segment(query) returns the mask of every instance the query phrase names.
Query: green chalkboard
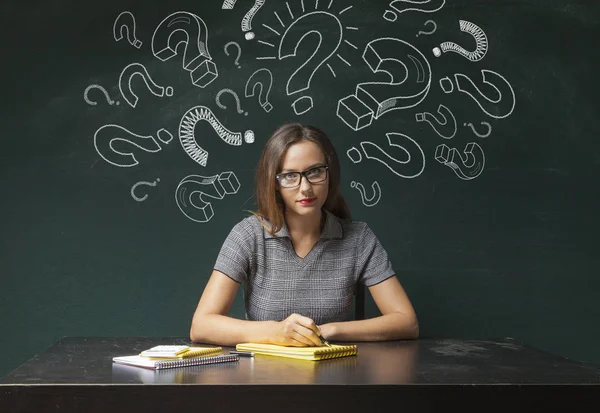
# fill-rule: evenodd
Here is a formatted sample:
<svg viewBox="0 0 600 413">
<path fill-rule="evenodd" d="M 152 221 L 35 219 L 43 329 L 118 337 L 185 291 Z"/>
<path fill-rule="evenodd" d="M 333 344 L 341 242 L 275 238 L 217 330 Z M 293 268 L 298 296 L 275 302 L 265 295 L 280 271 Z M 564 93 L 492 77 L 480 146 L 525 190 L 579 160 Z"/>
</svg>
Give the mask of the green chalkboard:
<svg viewBox="0 0 600 413">
<path fill-rule="evenodd" d="M 0 376 L 63 336 L 184 336 L 221 244 L 232 226 L 254 209 L 254 170 L 262 145 L 277 125 L 296 120 L 325 129 L 337 147 L 342 167 L 342 189 L 355 219 L 368 222 L 390 254 L 393 266 L 417 309 L 423 337 L 514 337 L 544 349 L 583 361 L 599 362 L 600 283 L 597 235 L 600 231 L 600 106 L 599 59 L 594 43 L 600 36 L 600 7 L 596 2 L 557 0 L 446 0 L 132 1 L 3 2 L 0 8 L 0 31 L 5 44 L 2 55 L 0 181 L 2 230 L 0 308 Z M 243 317 L 241 289 L 231 315 Z M 367 294 L 367 317 L 378 314 Z"/>
</svg>

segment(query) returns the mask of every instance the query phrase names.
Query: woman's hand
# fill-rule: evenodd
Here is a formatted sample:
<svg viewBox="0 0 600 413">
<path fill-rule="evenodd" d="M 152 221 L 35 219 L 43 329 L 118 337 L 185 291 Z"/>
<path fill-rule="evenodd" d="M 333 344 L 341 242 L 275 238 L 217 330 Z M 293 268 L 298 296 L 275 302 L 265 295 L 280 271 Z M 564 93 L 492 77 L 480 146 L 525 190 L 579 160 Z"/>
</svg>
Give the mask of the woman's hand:
<svg viewBox="0 0 600 413">
<path fill-rule="evenodd" d="M 320 346 L 321 342 L 319 336 L 319 330 L 314 321 L 307 317 L 297 314 L 292 314 L 281 322 L 277 322 L 273 336 L 272 343 L 278 345 L 302 347 L 311 346 Z"/>
</svg>

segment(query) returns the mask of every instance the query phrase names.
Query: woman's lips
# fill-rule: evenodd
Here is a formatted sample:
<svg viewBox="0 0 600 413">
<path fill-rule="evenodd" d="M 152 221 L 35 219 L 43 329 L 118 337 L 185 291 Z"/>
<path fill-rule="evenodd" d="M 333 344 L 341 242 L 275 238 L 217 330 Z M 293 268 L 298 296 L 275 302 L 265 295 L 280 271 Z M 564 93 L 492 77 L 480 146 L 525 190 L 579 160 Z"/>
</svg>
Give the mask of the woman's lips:
<svg viewBox="0 0 600 413">
<path fill-rule="evenodd" d="M 309 205 L 313 203 L 317 199 L 315 198 L 309 198 L 305 199 L 298 201 L 301 205 Z"/>
</svg>

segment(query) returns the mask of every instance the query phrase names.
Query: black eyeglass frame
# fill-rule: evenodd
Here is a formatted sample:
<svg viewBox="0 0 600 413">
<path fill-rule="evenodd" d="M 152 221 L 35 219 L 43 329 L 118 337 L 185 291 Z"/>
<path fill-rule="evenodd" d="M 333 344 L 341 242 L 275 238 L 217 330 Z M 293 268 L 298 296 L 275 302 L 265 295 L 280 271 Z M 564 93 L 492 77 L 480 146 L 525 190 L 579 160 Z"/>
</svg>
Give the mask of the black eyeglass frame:
<svg viewBox="0 0 600 413">
<path fill-rule="evenodd" d="M 321 165 L 319 166 L 312 167 L 306 170 L 301 172 L 297 171 L 292 171 L 281 173 L 276 175 L 276 178 L 282 188 L 294 188 L 300 186 L 302 182 L 303 176 L 309 183 L 314 184 L 323 182 L 328 179 L 329 172 L 328 174 L 329 165 Z M 300 174 L 300 179 L 297 185 L 290 186 L 284 186 L 281 181 L 281 176 L 286 175 L 291 173 L 296 173 Z M 320 168 L 325 168 L 325 177 L 321 180 L 314 182 L 306 176 L 307 172 Z"/>
</svg>

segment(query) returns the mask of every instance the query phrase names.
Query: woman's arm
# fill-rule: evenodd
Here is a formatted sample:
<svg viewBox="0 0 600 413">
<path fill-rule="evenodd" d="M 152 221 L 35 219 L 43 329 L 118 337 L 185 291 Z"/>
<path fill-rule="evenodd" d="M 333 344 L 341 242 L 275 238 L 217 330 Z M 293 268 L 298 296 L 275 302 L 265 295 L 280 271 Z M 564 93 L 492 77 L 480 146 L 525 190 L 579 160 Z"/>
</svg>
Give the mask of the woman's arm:
<svg viewBox="0 0 600 413">
<path fill-rule="evenodd" d="M 382 315 L 370 319 L 351 321 L 330 323 L 319 326 L 324 337 L 330 341 L 377 341 L 411 339 L 417 339 L 419 335 L 419 326 L 415 311 L 405 291 L 396 276 L 392 276 L 384 281 L 368 288 Z"/>
</svg>

